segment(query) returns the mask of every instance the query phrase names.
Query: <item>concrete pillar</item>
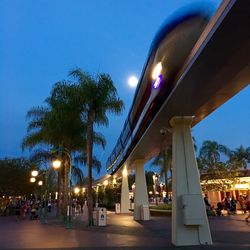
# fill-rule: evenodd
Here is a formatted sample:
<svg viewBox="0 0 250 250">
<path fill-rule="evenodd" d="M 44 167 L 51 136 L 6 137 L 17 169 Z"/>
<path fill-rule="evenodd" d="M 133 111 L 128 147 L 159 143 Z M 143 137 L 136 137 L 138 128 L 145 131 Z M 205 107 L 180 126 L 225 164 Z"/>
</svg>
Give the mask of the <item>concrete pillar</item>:
<svg viewBox="0 0 250 250">
<path fill-rule="evenodd" d="M 135 177 L 135 195 L 134 214 L 134 219 L 136 220 L 140 220 L 142 219 L 141 212 L 141 205 L 148 205 L 148 197 L 146 181 L 145 173 L 144 168 L 144 160 L 136 160 L 135 163 L 136 174 Z"/>
<path fill-rule="evenodd" d="M 173 164 L 172 188 L 173 192 L 172 201 L 172 243 L 177 246 L 199 245 L 204 244 L 212 244 L 211 235 L 200 185 L 200 179 L 191 133 L 191 129 L 192 117 L 173 117 L 170 121 L 173 132 L 173 154 L 172 158 Z"/>
<path fill-rule="evenodd" d="M 126 167 L 124 167 L 122 174 L 122 179 L 121 196 L 121 213 L 129 213 L 130 204 L 129 195 L 128 177 L 128 175 Z"/>
</svg>

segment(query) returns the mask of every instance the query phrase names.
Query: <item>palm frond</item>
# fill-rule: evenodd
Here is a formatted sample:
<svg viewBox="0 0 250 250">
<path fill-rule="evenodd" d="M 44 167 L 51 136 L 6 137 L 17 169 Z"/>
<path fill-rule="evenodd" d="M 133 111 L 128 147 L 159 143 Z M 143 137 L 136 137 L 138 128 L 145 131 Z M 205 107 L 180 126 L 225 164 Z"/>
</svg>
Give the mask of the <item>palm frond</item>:
<svg viewBox="0 0 250 250">
<path fill-rule="evenodd" d="M 96 145 L 101 145 L 103 149 L 104 149 L 106 145 L 106 141 L 104 136 L 100 133 L 94 132 L 93 136 L 93 140 Z"/>
<path fill-rule="evenodd" d="M 30 133 L 23 138 L 22 143 L 21 145 L 22 149 L 23 150 L 27 148 L 30 150 L 32 150 L 35 146 L 39 145 L 46 144 L 46 141 L 44 140 L 44 136 L 42 132 L 41 131 L 37 131 L 37 132 Z"/>
<path fill-rule="evenodd" d="M 30 160 L 35 162 L 38 161 L 51 161 L 53 157 L 53 155 L 51 151 L 52 150 L 46 150 L 39 148 L 41 149 L 37 149 L 31 153 L 30 158 Z"/>
</svg>

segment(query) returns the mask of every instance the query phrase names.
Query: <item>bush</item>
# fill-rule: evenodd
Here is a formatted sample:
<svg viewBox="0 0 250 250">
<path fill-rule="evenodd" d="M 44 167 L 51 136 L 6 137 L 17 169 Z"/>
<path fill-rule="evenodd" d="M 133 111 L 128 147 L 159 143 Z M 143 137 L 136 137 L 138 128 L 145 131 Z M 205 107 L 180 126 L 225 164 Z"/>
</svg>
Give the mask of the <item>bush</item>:
<svg viewBox="0 0 250 250">
<path fill-rule="evenodd" d="M 157 205 L 150 206 L 150 209 L 161 210 L 172 210 L 172 204 L 158 204 L 160 205 L 155 206 Z"/>
</svg>

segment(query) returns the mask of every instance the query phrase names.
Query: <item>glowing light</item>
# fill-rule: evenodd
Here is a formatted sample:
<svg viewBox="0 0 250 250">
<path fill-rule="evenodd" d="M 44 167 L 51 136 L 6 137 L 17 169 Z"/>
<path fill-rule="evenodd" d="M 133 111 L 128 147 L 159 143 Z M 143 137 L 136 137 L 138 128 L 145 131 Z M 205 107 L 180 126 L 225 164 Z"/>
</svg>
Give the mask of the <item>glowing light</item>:
<svg viewBox="0 0 250 250">
<path fill-rule="evenodd" d="M 38 183 L 39 186 L 42 186 L 43 185 L 43 181 L 40 180 Z"/>
<path fill-rule="evenodd" d="M 152 74 L 153 81 L 154 80 L 156 80 L 159 76 L 160 75 L 161 75 L 162 68 L 162 64 L 160 61 L 154 68 Z"/>
<path fill-rule="evenodd" d="M 82 188 L 82 192 L 85 193 L 86 189 L 84 188 Z"/>
<path fill-rule="evenodd" d="M 126 166 L 125 166 L 122 172 L 123 176 L 127 176 L 128 174 L 128 172 Z"/>
<path fill-rule="evenodd" d="M 74 189 L 74 193 L 77 194 L 80 192 L 80 188 L 76 187 Z"/>
<path fill-rule="evenodd" d="M 249 189 L 249 184 L 247 183 L 243 183 L 239 184 L 235 184 L 235 189 Z"/>
<path fill-rule="evenodd" d="M 162 81 L 162 75 L 159 75 L 155 80 L 153 83 L 153 88 L 155 89 L 159 87 Z"/>
<path fill-rule="evenodd" d="M 38 176 L 38 171 L 37 170 L 34 170 L 31 172 L 31 176 L 35 177 Z"/>
<path fill-rule="evenodd" d="M 61 166 L 61 161 L 59 160 L 55 160 L 52 162 L 52 166 L 56 169 L 60 168 Z"/>
<path fill-rule="evenodd" d="M 36 178 L 32 177 L 30 179 L 31 184 L 32 182 L 33 184 L 36 180 Z"/>
<path fill-rule="evenodd" d="M 106 180 L 103 182 L 104 186 L 107 186 L 108 184 L 108 180 Z"/>
<path fill-rule="evenodd" d="M 135 76 L 130 76 L 128 80 L 128 83 L 131 88 L 135 88 L 137 86 L 138 82 L 138 78 Z"/>
<path fill-rule="evenodd" d="M 152 195 L 154 193 L 151 191 L 149 191 L 149 194 Z"/>
</svg>

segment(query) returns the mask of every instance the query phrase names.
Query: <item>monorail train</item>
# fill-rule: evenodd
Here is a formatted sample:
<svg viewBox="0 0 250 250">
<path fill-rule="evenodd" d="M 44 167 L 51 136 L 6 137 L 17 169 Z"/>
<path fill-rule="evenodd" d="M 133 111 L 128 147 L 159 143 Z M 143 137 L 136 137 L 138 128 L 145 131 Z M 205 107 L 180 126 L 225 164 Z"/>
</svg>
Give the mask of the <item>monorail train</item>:
<svg viewBox="0 0 250 250">
<path fill-rule="evenodd" d="M 209 21 L 210 17 L 206 12 L 198 10 L 181 15 L 170 22 L 164 24 L 155 37 L 152 43 L 146 63 L 144 66 L 136 91 L 133 102 L 121 133 L 113 150 L 107 161 L 106 168 L 109 174 L 114 174 L 120 168 L 134 148 L 141 137 L 160 108 L 163 103 L 171 93 L 180 75 L 181 70 L 189 58 L 192 49 Z"/>
</svg>

